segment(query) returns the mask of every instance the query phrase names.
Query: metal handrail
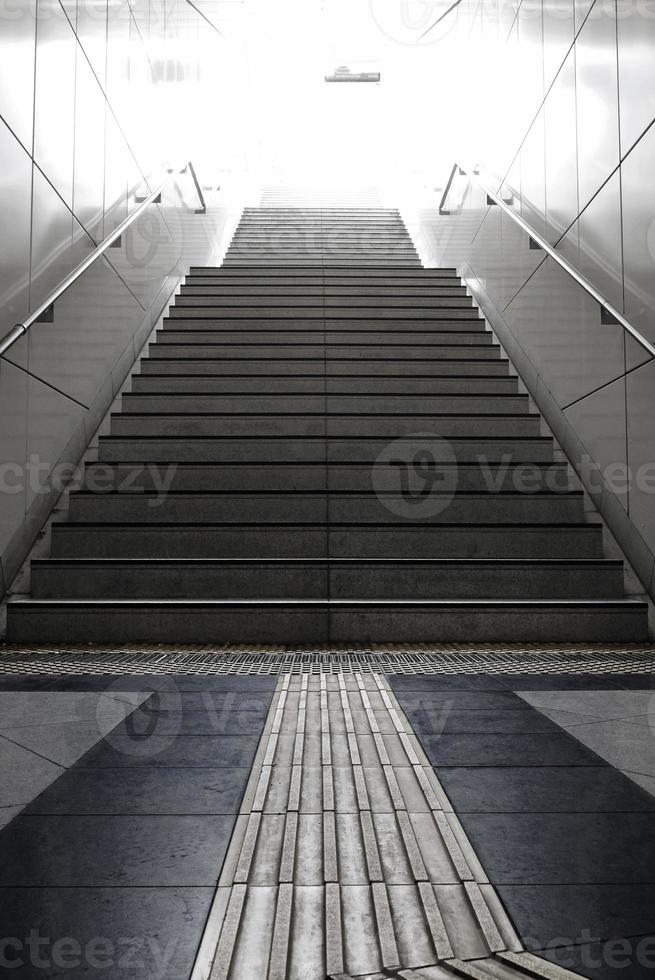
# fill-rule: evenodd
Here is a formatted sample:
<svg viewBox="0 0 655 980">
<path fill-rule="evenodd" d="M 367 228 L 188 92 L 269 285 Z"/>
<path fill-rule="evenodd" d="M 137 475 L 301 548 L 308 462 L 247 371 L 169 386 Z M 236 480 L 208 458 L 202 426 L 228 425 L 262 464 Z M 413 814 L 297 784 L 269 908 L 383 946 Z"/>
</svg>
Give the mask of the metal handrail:
<svg viewBox="0 0 655 980">
<path fill-rule="evenodd" d="M 488 189 L 481 179 L 476 171 L 469 171 L 459 163 L 453 169 L 447 190 L 451 188 L 456 168 L 463 175 L 476 182 L 487 197 L 515 222 L 544 251 L 599 304 L 601 308 L 640 344 L 651 356 L 655 358 L 655 347 L 594 287 L 590 281 L 577 270 L 500 197 L 494 192 Z M 440 208 L 445 207 L 446 191 L 442 198 Z"/>
<path fill-rule="evenodd" d="M 52 306 L 77 280 L 90 266 L 94 264 L 131 225 L 159 196 L 174 177 L 190 169 L 202 207 L 198 213 L 206 213 L 206 205 L 191 163 L 190 162 L 182 167 L 171 170 L 161 184 L 144 199 L 134 211 L 130 214 L 73 270 L 51 291 L 36 309 L 30 312 L 28 316 L 14 326 L 0 341 L 0 358 L 18 340 L 25 335 L 33 324 L 49 310 Z"/>
</svg>

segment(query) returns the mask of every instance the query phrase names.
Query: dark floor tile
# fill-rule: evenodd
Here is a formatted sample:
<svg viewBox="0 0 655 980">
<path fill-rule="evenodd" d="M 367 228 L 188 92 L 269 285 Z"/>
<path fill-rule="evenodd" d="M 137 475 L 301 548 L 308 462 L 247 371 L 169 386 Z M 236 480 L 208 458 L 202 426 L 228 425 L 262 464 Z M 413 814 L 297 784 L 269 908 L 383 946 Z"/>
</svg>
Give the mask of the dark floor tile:
<svg viewBox="0 0 655 980">
<path fill-rule="evenodd" d="M 250 768 L 176 769 L 159 767 L 155 769 L 72 769 L 62 775 L 29 806 L 28 813 L 47 814 L 234 814 L 238 811 L 250 773 Z"/>
<path fill-rule="evenodd" d="M 655 912 L 655 884 L 583 884 L 575 885 L 501 885 L 498 891 L 527 949 L 536 950 L 549 947 L 578 945 L 590 939 L 602 940 L 647 934 L 653 927 Z"/>
<path fill-rule="evenodd" d="M 439 778 L 456 812 L 576 812 L 655 811 L 655 798 L 618 771 L 609 766 L 589 767 L 458 767 L 440 769 Z"/>
<path fill-rule="evenodd" d="M 404 711 L 408 711 L 437 706 L 445 706 L 452 710 L 525 710 L 526 702 L 517 695 L 510 691 L 480 691 L 446 690 L 438 691 L 425 689 L 425 691 L 414 690 L 405 692 L 396 692 L 397 699 Z"/>
<path fill-rule="evenodd" d="M 171 686 L 181 691 L 194 692 L 200 691 L 259 693 L 273 693 L 277 685 L 278 677 L 274 675 L 209 675 L 177 674 L 167 676 L 167 686 Z"/>
<path fill-rule="evenodd" d="M 460 812 L 459 816 L 466 832 L 491 882 L 506 884 L 625 883 L 649 882 L 655 880 L 655 823 L 651 813 L 515 813 L 489 814 Z"/>
<path fill-rule="evenodd" d="M 132 767 L 157 766 L 214 768 L 251 766 L 259 740 L 257 735 L 211 736 L 185 737 L 155 734 L 147 737 L 116 735 L 112 733 L 89 751 L 77 765 L 78 768 Z"/>
<path fill-rule="evenodd" d="M 9 691 L 22 691 L 47 690 L 50 680 L 50 675 L 0 674 L 0 690 Z"/>
<path fill-rule="evenodd" d="M 36 816 L 21 814 L 0 833 L 0 882 L 5 886 L 210 886 L 216 884 L 234 823 L 233 816 Z"/>
<path fill-rule="evenodd" d="M 212 898 L 212 888 L 10 888 L 2 887 L 0 891 L 0 907 L 2 911 L 2 935 L 16 940 L 3 950 L 9 964 L 6 975 L 17 980 L 82 980 L 188 980 Z"/>
<path fill-rule="evenodd" d="M 613 690 L 621 687 L 621 675 L 579 673 L 573 674 L 522 674 L 518 673 L 505 675 L 506 685 L 511 690 L 608 690 Z"/>
<path fill-rule="evenodd" d="M 432 765 L 436 767 L 447 766 L 595 766 L 603 764 L 594 753 L 566 733 L 550 734 L 460 734 L 426 735 L 420 737 L 421 743 Z"/>
<path fill-rule="evenodd" d="M 77 674 L 73 675 L 50 675 L 49 690 L 58 691 L 97 691 L 118 692 L 122 691 L 135 692 L 156 691 L 166 683 L 166 675 L 138 674 Z"/>
<path fill-rule="evenodd" d="M 421 691 L 428 690 L 436 692 L 442 691 L 459 690 L 465 691 L 470 690 L 503 690 L 509 686 L 505 681 L 503 675 L 481 674 L 425 674 L 421 675 L 403 674 L 387 675 L 387 679 L 395 693 L 410 691 Z"/>
<path fill-rule="evenodd" d="M 561 727 L 538 711 L 531 707 L 526 710 L 510 709 L 453 709 L 448 704 L 438 705 L 426 705 L 419 708 L 405 709 L 406 716 L 417 735 L 429 734 L 484 733 L 561 733 Z"/>
<path fill-rule="evenodd" d="M 135 737 L 148 734 L 201 736 L 208 735 L 255 735 L 260 736 L 266 722 L 267 710 L 253 711 L 231 707 L 173 711 L 165 708 L 154 712 L 149 705 L 142 709 L 138 709 L 132 713 L 113 730 L 112 736 L 123 734 Z"/>
<path fill-rule="evenodd" d="M 210 691 L 198 692 L 185 692 L 169 688 L 155 694 L 149 703 L 149 707 L 156 706 L 159 710 L 176 711 L 201 711 L 208 712 L 225 717 L 231 712 L 249 711 L 259 713 L 264 719 L 270 707 L 271 697 L 268 692 L 214 692 Z"/>
<path fill-rule="evenodd" d="M 591 980 L 653 980 L 655 976 L 655 934 L 626 939 L 620 938 L 604 942 L 590 941 L 580 945 L 569 947 L 557 947 L 539 951 L 538 955 L 556 964 Z"/>
<path fill-rule="evenodd" d="M 615 678 L 619 687 L 628 690 L 642 690 L 655 689 L 655 673 L 647 674 L 632 674 L 619 675 Z"/>
</svg>

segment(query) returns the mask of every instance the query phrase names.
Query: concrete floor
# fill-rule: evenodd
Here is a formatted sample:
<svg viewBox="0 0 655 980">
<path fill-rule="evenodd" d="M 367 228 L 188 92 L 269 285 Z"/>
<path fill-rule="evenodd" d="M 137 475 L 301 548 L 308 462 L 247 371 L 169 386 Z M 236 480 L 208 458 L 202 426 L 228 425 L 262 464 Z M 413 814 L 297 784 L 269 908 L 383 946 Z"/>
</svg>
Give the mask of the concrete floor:
<svg viewBox="0 0 655 980">
<path fill-rule="evenodd" d="M 655 977 L 655 759 L 651 723 L 655 716 L 655 674 L 333 673 L 304 674 L 3 675 L 0 679 L 0 910 L 3 966 L 17 978 L 68 977 L 322 980 L 326 975 L 423 977 L 587 977 L 597 980 Z"/>
</svg>

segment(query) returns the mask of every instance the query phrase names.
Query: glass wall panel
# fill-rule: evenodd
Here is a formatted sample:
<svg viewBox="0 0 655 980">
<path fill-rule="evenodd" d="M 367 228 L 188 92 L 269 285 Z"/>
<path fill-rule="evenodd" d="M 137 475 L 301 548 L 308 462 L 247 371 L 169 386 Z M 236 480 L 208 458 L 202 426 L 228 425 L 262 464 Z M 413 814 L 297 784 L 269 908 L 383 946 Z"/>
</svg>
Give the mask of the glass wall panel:
<svg viewBox="0 0 655 980">
<path fill-rule="evenodd" d="M 547 258 L 503 313 L 515 337 L 529 356 L 545 385 L 562 407 L 613 379 L 620 377 L 624 371 L 624 332 L 621 327 L 601 324 L 599 307 L 552 258 Z"/>
<path fill-rule="evenodd" d="M 76 86 L 74 166 L 73 213 L 98 244 L 103 238 L 104 171 L 105 159 L 105 101 L 103 93 L 82 51 L 78 47 Z"/>
<path fill-rule="evenodd" d="M 618 23 L 619 100 L 620 118 L 621 152 L 625 155 L 655 117 L 655 12 L 652 5 L 631 3 L 620 8 Z"/>
<path fill-rule="evenodd" d="M 547 90 L 565 58 L 574 38 L 574 0 L 543 0 L 544 70 L 545 89 Z"/>
<path fill-rule="evenodd" d="M 651 362 L 627 376 L 628 457 L 631 473 L 630 506 L 630 515 L 637 528 L 651 549 L 655 552 L 655 449 L 653 435 L 653 406 L 655 387 L 655 361 Z"/>
<path fill-rule="evenodd" d="M 619 163 L 616 17 L 615 8 L 600 6 L 596 15 L 592 10 L 581 31 L 576 44 L 576 77 L 578 144 L 578 170 L 580 205 L 582 209 Z"/>
<path fill-rule="evenodd" d="M 34 156 L 37 163 L 69 207 L 72 207 L 75 89 L 76 44 L 75 35 L 67 18 L 57 0 L 38 0 L 34 122 L 35 129 Z"/>
<path fill-rule="evenodd" d="M 579 219 L 558 245 L 558 250 L 596 286 L 604 297 L 619 311 L 623 311 L 623 272 L 621 230 L 621 193 L 620 178 L 618 172 L 604 186 L 581 215 Z"/>
<path fill-rule="evenodd" d="M 29 368 L 32 373 L 88 407 L 93 403 L 101 385 L 108 376 L 142 320 L 144 312 L 134 297 L 105 260 L 101 259 L 93 264 L 55 304 L 53 322 L 35 325 L 29 332 Z"/>
<path fill-rule="evenodd" d="M 625 314 L 651 341 L 655 343 L 655 195 L 652 190 L 655 171 L 655 128 L 648 131 L 623 162 L 621 167 L 623 218 L 623 249 L 625 268 Z"/>
<path fill-rule="evenodd" d="M 547 97 L 545 105 L 545 153 L 547 240 L 554 245 L 575 219 L 578 213 L 576 106 L 575 67 L 574 55 L 570 54 L 562 67 Z"/>
<path fill-rule="evenodd" d="M 24 0 L 19 4 L 3 6 L 3 23 L 0 32 L 0 114 L 29 152 L 32 152 L 33 123 L 34 71 L 36 20 L 36 0 Z"/>
<path fill-rule="evenodd" d="M 589 395 L 566 410 L 565 415 L 588 452 L 588 458 L 582 462 L 589 470 L 593 486 L 600 489 L 601 485 L 608 486 L 627 511 L 628 505 L 626 426 L 626 379 L 623 377 Z"/>
<path fill-rule="evenodd" d="M 27 409 L 28 375 L 0 357 L 0 417 L 3 423 L 0 427 L 0 555 L 4 551 L 13 535 L 20 526 L 25 513 L 25 467 L 27 443 Z"/>
<path fill-rule="evenodd" d="M 37 167 L 34 167 L 33 184 L 30 309 L 37 307 L 68 273 L 72 271 L 87 256 L 94 246 L 93 242 Z"/>
<path fill-rule="evenodd" d="M 9 329 L 29 312 L 30 215 L 32 167 L 31 159 L 4 123 L 0 122 L 0 198 L 4 231 L 0 236 L 0 337 L 4 336 Z"/>
<path fill-rule="evenodd" d="M 77 19 L 76 30 L 78 39 L 95 74 L 101 85 L 105 85 L 106 65 L 107 31 L 107 0 L 78 0 L 77 7 Z"/>
</svg>

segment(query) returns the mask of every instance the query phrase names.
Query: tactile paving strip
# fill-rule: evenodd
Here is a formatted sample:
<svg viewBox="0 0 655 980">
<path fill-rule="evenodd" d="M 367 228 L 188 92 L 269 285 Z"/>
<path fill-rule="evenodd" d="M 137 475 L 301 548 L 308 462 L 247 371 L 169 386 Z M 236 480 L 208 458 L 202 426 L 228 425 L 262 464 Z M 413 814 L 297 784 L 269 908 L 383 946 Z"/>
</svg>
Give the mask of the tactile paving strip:
<svg viewBox="0 0 655 980">
<path fill-rule="evenodd" d="M 454 673 L 527 673 L 531 674 L 606 673 L 650 673 L 655 671 L 655 645 L 502 645 L 474 646 L 451 644 L 438 646 L 397 646 L 306 648 L 276 646 L 264 647 L 232 646 L 125 646 L 114 648 L 91 646 L 23 648 L 0 646 L 0 673 L 50 673 L 63 674 L 98 673 L 261 674 L 307 674 L 368 672 L 445 674 Z"/>
<path fill-rule="evenodd" d="M 455 975 L 480 980 L 512 980 L 527 976 L 561 980 L 575 976 L 525 952 L 437 777 L 383 675 L 357 672 L 351 675 L 285 676 L 279 681 L 223 868 L 191 980 L 310 980 L 399 977 L 437 980 Z"/>
</svg>

